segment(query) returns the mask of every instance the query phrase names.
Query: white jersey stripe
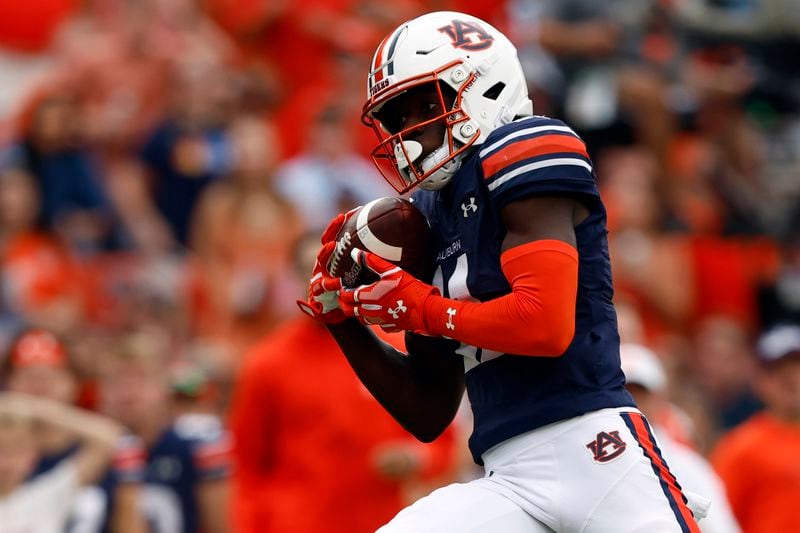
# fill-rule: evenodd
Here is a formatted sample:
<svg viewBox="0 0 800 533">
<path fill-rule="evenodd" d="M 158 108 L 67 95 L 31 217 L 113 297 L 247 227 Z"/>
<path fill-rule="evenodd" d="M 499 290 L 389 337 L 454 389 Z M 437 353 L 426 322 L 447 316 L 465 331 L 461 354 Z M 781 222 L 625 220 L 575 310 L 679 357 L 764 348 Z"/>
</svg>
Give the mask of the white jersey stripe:
<svg viewBox="0 0 800 533">
<path fill-rule="evenodd" d="M 391 262 L 397 262 L 401 260 L 402 256 L 402 248 L 400 247 L 391 245 L 382 241 L 376 236 L 372 232 L 368 225 L 370 210 L 382 199 L 377 199 L 368 203 L 361 208 L 357 214 L 356 225 L 358 229 L 358 237 L 367 249 L 369 251 Z"/>
<path fill-rule="evenodd" d="M 545 125 L 519 130 L 511 133 L 490 145 L 484 148 L 479 152 L 479 156 L 482 158 L 502 145 L 507 143 L 514 139 L 522 136 L 534 134 L 546 131 L 563 132 L 569 133 L 576 137 L 579 137 L 572 129 L 566 126 Z"/>
<path fill-rule="evenodd" d="M 592 166 L 584 160 L 576 158 L 555 158 L 546 160 L 534 162 L 515 169 L 492 182 L 488 186 L 489 191 L 493 191 L 500 186 L 521 174 L 543 168 L 562 165 L 585 167 L 590 173 L 592 170 Z"/>
</svg>

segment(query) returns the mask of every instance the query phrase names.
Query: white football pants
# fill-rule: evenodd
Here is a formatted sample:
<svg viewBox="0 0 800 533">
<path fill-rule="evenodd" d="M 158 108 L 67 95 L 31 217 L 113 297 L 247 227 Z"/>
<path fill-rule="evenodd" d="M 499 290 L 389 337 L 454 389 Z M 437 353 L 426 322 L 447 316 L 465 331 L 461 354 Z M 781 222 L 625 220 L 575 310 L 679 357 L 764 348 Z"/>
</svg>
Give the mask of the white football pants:
<svg viewBox="0 0 800 533">
<path fill-rule="evenodd" d="M 466 483 L 457 483 L 438 489 L 400 512 L 386 525 L 379 529 L 377 533 L 578 533 L 643 533 L 700 532 L 678 483 L 670 472 L 644 417 L 637 409 L 627 407 L 601 410 L 539 428 L 512 438 L 492 448 L 483 455 L 485 477 Z M 690 495 L 698 501 L 692 503 L 699 517 L 703 515 L 709 503 L 701 497 Z"/>
</svg>

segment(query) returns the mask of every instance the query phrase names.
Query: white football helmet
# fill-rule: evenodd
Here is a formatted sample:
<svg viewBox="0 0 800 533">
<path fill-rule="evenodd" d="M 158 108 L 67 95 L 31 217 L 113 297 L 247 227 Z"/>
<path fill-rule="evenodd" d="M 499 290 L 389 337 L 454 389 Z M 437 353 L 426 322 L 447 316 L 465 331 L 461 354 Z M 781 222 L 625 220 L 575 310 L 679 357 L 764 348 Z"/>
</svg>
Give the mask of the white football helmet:
<svg viewBox="0 0 800 533">
<path fill-rule="evenodd" d="M 456 12 L 433 12 L 403 23 L 379 44 L 371 64 L 367 86 L 368 99 L 363 109 L 362 121 L 376 131 L 381 143 L 372 152 L 373 159 L 386 180 L 401 194 L 417 186 L 434 191 L 446 185 L 458 169 L 469 148 L 481 144 L 492 130 L 519 117 L 532 115 L 532 103 L 528 96 L 527 84 L 514 46 L 505 35 L 487 23 L 473 16 Z M 412 88 L 429 83 L 436 83 L 443 114 L 402 131 L 395 131 L 380 122 L 379 113 L 385 103 Z M 419 142 L 403 138 L 411 131 L 435 122 L 445 123 L 445 133 L 441 147 L 419 160 L 423 150 Z M 455 96 L 451 106 L 445 96 L 448 86 Z"/>
</svg>

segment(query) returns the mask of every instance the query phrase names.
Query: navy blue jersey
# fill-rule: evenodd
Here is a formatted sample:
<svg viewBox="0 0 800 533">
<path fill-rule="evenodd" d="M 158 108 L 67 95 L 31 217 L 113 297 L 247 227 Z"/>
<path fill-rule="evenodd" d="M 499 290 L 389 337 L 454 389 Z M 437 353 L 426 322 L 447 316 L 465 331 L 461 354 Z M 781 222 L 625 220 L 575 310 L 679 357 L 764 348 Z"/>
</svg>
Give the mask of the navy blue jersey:
<svg viewBox="0 0 800 533">
<path fill-rule="evenodd" d="M 458 352 L 465 357 L 466 385 L 474 416 L 474 427 L 469 446 L 476 462 L 491 447 L 509 438 L 544 425 L 604 408 L 636 405 L 624 387 L 624 376 L 620 368 L 618 336 L 607 241 L 606 214 L 597 189 L 591 164 L 582 142 L 563 122 L 537 115 L 497 128 L 464 162 L 450 183 L 439 191 L 417 190 L 412 199 L 429 220 L 437 249 L 435 283 L 446 297 L 462 300 L 485 301 L 507 294 L 512 290 L 500 266 L 501 247 L 506 231 L 500 217 L 500 209 L 509 203 L 535 195 L 553 196 L 566 195 L 580 198 L 590 211 L 589 216 L 575 228 L 579 261 L 579 274 L 574 338 L 562 357 L 534 357 L 498 353 L 462 344 Z"/>
<path fill-rule="evenodd" d="M 165 431 L 159 439 L 147 452 L 147 461 L 144 479 L 144 508 L 151 530 L 158 533 L 190 533 L 200 531 L 198 502 L 194 493 L 201 482 L 227 478 L 230 470 L 230 442 L 217 417 L 202 415 L 184 415 Z"/>
<path fill-rule="evenodd" d="M 178 417 L 172 425 L 166 428 L 154 444 L 148 450 L 137 437 L 129 436 L 125 438 L 115 457 L 113 466 L 107 473 L 101 484 L 109 509 L 113 509 L 115 488 L 121 483 L 142 483 L 142 511 L 151 533 L 192 533 L 200 531 L 198 502 L 196 498 L 196 490 L 201 482 L 228 478 L 230 471 L 230 440 L 217 417 L 208 415 L 190 414 Z"/>
</svg>

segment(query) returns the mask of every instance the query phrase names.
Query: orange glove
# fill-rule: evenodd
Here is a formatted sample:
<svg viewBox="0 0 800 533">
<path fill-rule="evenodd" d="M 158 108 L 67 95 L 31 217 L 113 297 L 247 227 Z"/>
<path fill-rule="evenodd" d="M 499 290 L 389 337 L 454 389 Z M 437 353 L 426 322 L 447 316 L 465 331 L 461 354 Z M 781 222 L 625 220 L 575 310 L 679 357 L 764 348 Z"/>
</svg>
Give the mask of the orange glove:
<svg viewBox="0 0 800 533">
<path fill-rule="evenodd" d="M 335 239 L 341 229 L 349 218 L 359 209 L 355 208 L 344 214 L 340 213 L 331 221 L 323 233 L 321 239 L 323 246 L 317 255 L 316 260 L 309 283 L 308 296 L 307 301 L 297 300 L 296 302 L 301 311 L 322 322 L 333 324 L 342 322 L 347 318 L 339 308 L 338 299 L 338 292 L 341 288 L 341 281 L 337 278 L 330 277 L 326 269 L 329 260 L 335 248 Z"/>
<path fill-rule="evenodd" d="M 579 260 L 577 250 L 569 244 L 558 240 L 538 240 L 512 248 L 501 255 L 501 267 L 511 286 L 511 293 L 485 302 L 459 301 L 442 297 L 437 289 L 420 281 L 382 258 L 360 250 L 353 250 L 352 258 L 381 277 L 378 281 L 352 290 L 340 290 L 339 303 L 345 315 L 357 317 L 364 324 L 379 324 L 386 331 L 409 330 L 433 336 L 449 337 L 470 345 L 504 353 L 523 355 L 557 357 L 567 350 L 574 337 Z"/>
<path fill-rule="evenodd" d="M 405 330 L 422 332 L 426 330 L 423 317 L 423 311 L 426 299 L 432 295 L 439 295 L 439 289 L 422 282 L 400 268 L 376 255 L 359 249 L 352 249 L 352 259 L 374 272 L 381 278 L 376 282 L 353 289 L 340 291 L 339 302 L 345 315 L 357 317 L 361 322 L 368 325 L 375 324 L 380 325 L 383 330 L 390 332 Z"/>
</svg>

